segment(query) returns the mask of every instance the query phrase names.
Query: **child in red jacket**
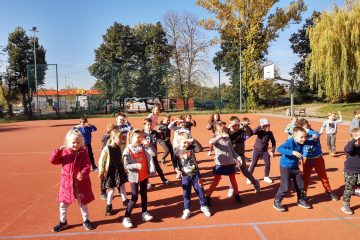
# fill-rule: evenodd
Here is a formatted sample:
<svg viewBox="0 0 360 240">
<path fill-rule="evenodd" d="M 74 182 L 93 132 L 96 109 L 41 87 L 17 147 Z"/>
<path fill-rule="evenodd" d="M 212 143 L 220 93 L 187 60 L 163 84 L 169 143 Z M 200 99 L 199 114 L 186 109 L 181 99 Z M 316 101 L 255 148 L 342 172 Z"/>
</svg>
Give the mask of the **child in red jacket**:
<svg viewBox="0 0 360 240">
<path fill-rule="evenodd" d="M 54 232 L 58 232 L 64 229 L 67 225 L 67 210 L 71 203 L 75 202 L 75 198 L 80 206 L 83 220 L 83 225 L 86 230 L 92 230 L 94 227 L 88 218 L 88 209 L 87 204 L 94 200 L 94 196 L 92 191 L 90 177 L 89 178 L 90 166 L 90 161 L 87 150 L 84 146 L 84 140 L 80 131 L 78 130 L 71 130 L 66 134 L 65 141 L 65 145 L 58 148 L 53 151 L 50 157 L 50 162 L 55 165 L 62 164 L 61 172 L 60 189 L 58 199 L 60 203 L 60 222 L 51 230 Z"/>
</svg>

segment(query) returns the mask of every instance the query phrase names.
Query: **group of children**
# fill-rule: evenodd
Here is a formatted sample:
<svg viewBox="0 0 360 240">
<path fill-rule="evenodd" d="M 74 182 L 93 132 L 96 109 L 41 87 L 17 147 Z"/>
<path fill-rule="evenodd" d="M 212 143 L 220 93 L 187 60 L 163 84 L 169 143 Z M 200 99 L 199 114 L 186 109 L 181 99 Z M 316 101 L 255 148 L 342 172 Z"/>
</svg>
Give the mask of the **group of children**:
<svg viewBox="0 0 360 240">
<path fill-rule="evenodd" d="M 91 167 L 93 171 L 98 171 L 101 182 L 101 198 L 106 200 L 106 206 L 105 215 L 113 215 L 112 201 L 115 189 L 119 190 L 123 203 L 126 208 L 122 223 L 125 228 L 132 228 L 131 213 L 138 199 L 139 189 L 141 197 L 142 220 L 146 222 L 154 218 L 147 212 L 147 190 L 152 187 L 149 177 L 157 173 L 164 184 L 169 186 L 170 182 L 165 176 L 158 160 L 157 143 L 163 148 L 164 152 L 161 157 L 160 163 L 166 164 L 166 157 L 170 154 L 172 165 L 176 173 L 176 178 L 180 179 L 183 191 L 184 207 L 182 219 L 190 218 L 191 189 L 193 187 L 200 201 L 201 210 L 206 217 L 210 217 L 211 196 L 223 176 L 229 176 L 229 186 L 228 197 L 234 197 L 235 202 L 242 203 L 235 175 L 238 168 L 247 179 L 246 182 L 253 185 L 256 193 L 260 192 L 260 182 L 254 178 L 253 173 L 259 159 L 263 158 L 265 165 L 264 182 L 269 183 L 274 182 L 270 177 L 270 158 L 274 157 L 276 142 L 274 135 L 270 129 L 270 122 L 264 118 L 259 120 L 259 125 L 253 131 L 250 126 L 251 122 L 248 118 L 239 119 L 236 115 L 231 117 L 228 126 L 220 118 L 220 114 L 213 113 L 206 128 L 212 131 L 212 137 L 209 141 L 210 145 L 209 156 L 215 151 L 213 173 L 214 177 L 206 192 L 203 187 L 200 171 L 195 153 L 202 152 L 203 148 L 197 140 L 192 137 L 191 130 L 196 124 L 191 115 L 181 116 L 172 122 L 170 114 L 159 120 L 160 107 L 155 106 L 150 115 L 143 121 L 144 129 L 134 129 L 124 114 L 120 113 L 116 115 L 116 124 L 107 124 L 106 133 L 101 140 L 103 144 L 97 167 L 94 160 L 91 145 L 91 132 L 96 131 L 96 127 L 88 123 L 86 117 L 80 118 L 80 125 L 76 126 L 66 134 L 64 146 L 58 148 L 51 154 L 50 161 L 54 164 L 62 164 L 59 199 L 60 205 L 60 223 L 53 228 L 54 233 L 60 231 L 67 226 L 66 212 L 70 204 L 77 200 L 81 210 L 85 229 L 90 230 L 94 228 L 88 217 L 88 211 L 87 204 L 94 200 L 89 175 Z M 324 130 L 327 135 L 327 140 L 330 154 L 335 155 L 335 144 L 337 124 L 342 121 L 340 112 L 340 119 L 336 120 L 336 114 L 331 113 L 328 120 L 324 123 L 319 133 L 313 129 L 307 120 L 294 118 L 285 131 L 290 137 L 276 150 L 282 154 L 280 161 L 280 186 L 275 196 L 273 206 L 276 210 L 285 211 L 282 201 L 289 188 L 290 180 L 293 179 L 298 199 L 297 204 L 304 208 L 312 208 L 308 202 L 307 192 L 312 168 L 316 171 L 325 189 L 331 200 L 338 201 L 337 197 L 332 190 L 326 172 L 325 163 L 320 143 L 320 135 Z M 341 210 L 348 214 L 352 214 L 349 202 L 355 186 L 360 183 L 360 109 L 357 109 L 351 125 L 351 140 L 345 147 L 346 158 L 344 174 L 345 178 L 345 188 Z M 256 134 L 251 163 L 248 169 L 246 165 L 245 150 L 245 140 Z M 125 184 L 128 181 L 131 189 L 131 198 L 127 199 Z M 175 132 L 171 144 L 171 130 Z M 302 162 L 303 170 L 298 167 Z M 272 144 L 269 152 L 269 143 Z"/>
</svg>

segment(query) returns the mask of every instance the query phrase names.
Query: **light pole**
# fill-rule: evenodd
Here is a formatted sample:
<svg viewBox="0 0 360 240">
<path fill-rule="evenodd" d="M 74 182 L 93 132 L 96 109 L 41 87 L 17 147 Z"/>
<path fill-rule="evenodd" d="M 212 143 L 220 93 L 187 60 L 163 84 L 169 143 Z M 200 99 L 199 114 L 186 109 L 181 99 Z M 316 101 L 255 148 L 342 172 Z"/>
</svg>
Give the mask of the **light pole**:
<svg viewBox="0 0 360 240">
<path fill-rule="evenodd" d="M 239 101 L 239 108 L 241 114 L 242 112 L 242 67 L 241 63 L 242 57 L 242 48 L 241 43 L 242 45 L 241 32 L 241 24 L 240 22 L 238 26 L 239 30 L 239 65 L 239 96 L 240 94 Z"/>
<path fill-rule="evenodd" d="M 34 71 L 35 75 L 34 76 L 36 92 L 36 112 L 40 111 L 39 110 L 39 102 L 38 95 L 37 72 L 37 68 L 36 51 L 36 43 L 35 45 L 36 35 L 35 37 L 36 32 L 38 32 L 40 31 L 37 31 L 37 27 L 33 26 L 31 30 L 34 34 L 33 40 L 34 54 Z"/>
</svg>

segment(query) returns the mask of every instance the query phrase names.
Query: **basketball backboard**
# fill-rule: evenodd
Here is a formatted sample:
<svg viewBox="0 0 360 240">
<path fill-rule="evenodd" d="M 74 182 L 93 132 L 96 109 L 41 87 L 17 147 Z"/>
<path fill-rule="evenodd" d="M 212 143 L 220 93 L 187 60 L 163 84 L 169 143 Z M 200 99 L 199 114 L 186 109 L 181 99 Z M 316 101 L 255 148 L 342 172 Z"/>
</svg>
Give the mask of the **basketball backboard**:
<svg viewBox="0 0 360 240">
<path fill-rule="evenodd" d="M 274 64 L 270 64 L 272 65 L 265 66 L 264 69 L 264 79 L 267 80 L 273 80 L 275 77 L 275 73 Z"/>
</svg>

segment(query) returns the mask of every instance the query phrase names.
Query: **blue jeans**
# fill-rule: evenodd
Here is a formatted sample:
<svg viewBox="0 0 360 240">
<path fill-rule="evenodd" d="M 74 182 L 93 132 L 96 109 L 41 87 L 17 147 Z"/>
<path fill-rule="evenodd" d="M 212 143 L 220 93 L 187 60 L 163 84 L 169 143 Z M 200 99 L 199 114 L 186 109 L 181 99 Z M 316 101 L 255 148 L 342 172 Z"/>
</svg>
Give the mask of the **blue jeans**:
<svg viewBox="0 0 360 240">
<path fill-rule="evenodd" d="M 200 204 L 202 206 L 207 206 L 207 204 L 204 190 L 201 183 L 201 176 L 199 172 L 192 176 L 182 176 L 182 183 L 184 202 L 184 209 L 190 209 L 191 203 L 191 187 L 193 186 L 195 191 L 199 198 Z"/>
</svg>

